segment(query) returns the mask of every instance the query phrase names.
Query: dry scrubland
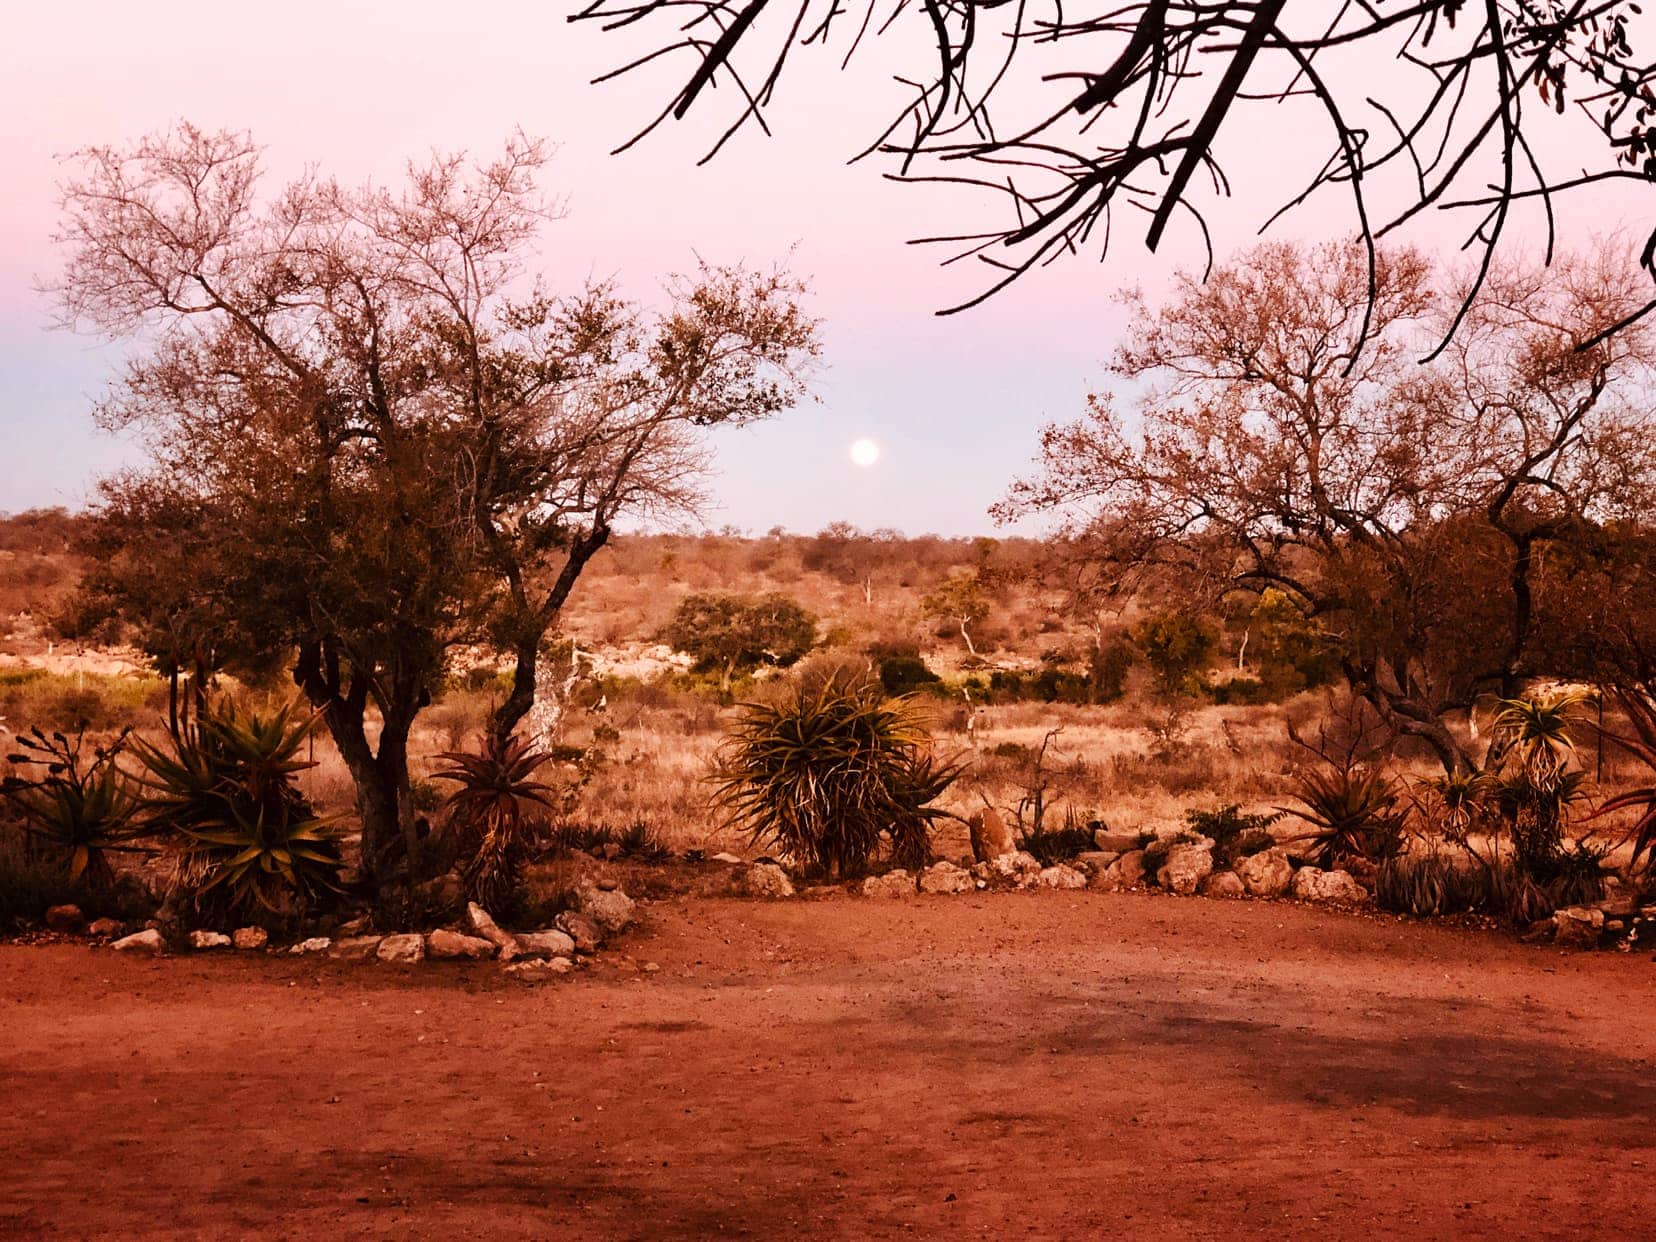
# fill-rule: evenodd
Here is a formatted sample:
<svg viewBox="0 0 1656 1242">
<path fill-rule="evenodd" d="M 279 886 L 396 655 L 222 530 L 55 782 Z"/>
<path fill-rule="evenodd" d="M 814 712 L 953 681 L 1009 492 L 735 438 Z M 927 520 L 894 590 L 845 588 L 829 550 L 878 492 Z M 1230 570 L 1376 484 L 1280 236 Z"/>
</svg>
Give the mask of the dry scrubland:
<svg viewBox="0 0 1656 1242">
<path fill-rule="evenodd" d="M 584 660 L 559 741 L 593 755 L 575 817 L 588 827 L 621 830 L 642 823 L 668 848 L 742 849 L 710 812 L 704 776 L 735 707 L 718 693 L 716 679 L 694 675 L 660 638 L 681 598 L 695 592 L 791 596 L 817 618 L 818 647 L 802 666 L 837 660 L 866 666 L 870 649 L 913 648 L 943 680 L 924 695 L 941 747 L 969 765 L 941 805 L 964 816 L 990 802 L 1012 817 L 1033 778 L 1033 763 L 1050 731 L 1058 729 L 1042 766 L 1052 824 L 1065 810 L 1130 828 L 1177 825 L 1186 809 L 1234 803 L 1263 812 L 1288 802 L 1294 754 L 1285 724 L 1312 720 L 1324 707 L 1320 691 L 1249 707 L 1191 703 L 1177 710 L 1155 699 L 1143 668 L 1129 670 L 1124 697 L 1106 705 L 1014 700 L 980 689 L 997 669 L 1030 673 L 1050 664 L 1078 667 L 1094 635 L 1066 615 L 1064 594 L 1028 581 L 1038 548 L 1023 541 L 920 539 L 893 542 L 884 562 L 869 572 L 808 567 L 823 555 L 813 537 L 723 535 L 622 537 L 595 559 L 572 600 L 562 629 Z M 154 730 L 166 711 L 166 689 L 130 648 L 54 638 L 54 625 L 80 573 L 58 523 L 13 518 L 0 532 L 0 725 Z M 458 678 L 419 719 L 413 745 L 417 773 L 429 770 L 433 755 L 473 744 L 504 683 L 481 668 Z M 926 617 L 923 599 L 951 576 L 969 570 L 1005 584 L 990 590 L 989 614 L 970 628 L 980 659 L 972 658 L 953 623 Z M 330 812 L 350 811 L 352 784 L 324 732 L 312 750 L 319 765 L 301 778 L 307 794 Z M 738 678 L 730 699 L 764 698 L 801 669 Z M 950 857 L 965 852 L 964 826 L 944 821 L 939 852 Z M 292 689 L 280 682 L 241 690 L 252 697 L 286 697 Z M 1143 611 L 1133 607 L 1110 621 L 1123 634 Z"/>
</svg>

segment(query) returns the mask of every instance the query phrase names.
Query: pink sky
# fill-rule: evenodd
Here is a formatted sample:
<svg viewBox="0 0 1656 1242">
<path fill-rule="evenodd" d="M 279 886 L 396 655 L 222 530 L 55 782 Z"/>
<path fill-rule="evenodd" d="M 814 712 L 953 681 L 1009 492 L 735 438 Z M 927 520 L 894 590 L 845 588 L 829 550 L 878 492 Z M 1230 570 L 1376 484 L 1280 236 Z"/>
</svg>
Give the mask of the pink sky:
<svg viewBox="0 0 1656 1242">
<path fill-rule="evenodd" d="M 344 180 L 396 178 L 406 157 L 434 148 L 488 151 L 516 126 L 561 144 L 546 185 L 569 195 L 570 216 L 546 230 L 542 265 L 553 278 L 615 273 L 640 296 L 695 257 L 768 263 L 793 249 L 793 266 L 813 281 L 815 310 L 826 320 L 828 365 L 817 404 L 762 428 L 720 437 L 715 524 L 812 530 L 833 519 L 959 534 L 989 529 L 984 511 L 1031 456 L 1039 424 L 1078 412 L 1120 325 L 1113 294 L 1200 257 L 1188 233 L 1149 257 L 1135 237 L 1123 237 L 1107 266 L 1080 259 L 1036 275 L 971 314 L 938 320 L 931 312 L 978 288 L 977 272 L 937 267 L 938 253 L 903 244 L 910 237 L 962 225 L 992 205 L 947 191 L 891 186 L 875 164 L 843 164 L 885 121 L 903 96 L 888 80 L 893 49 L 862 57 L 845 77 L 832 71 L 840 53 L 801 56 L 771 116 L 775 138 L 748 131 L 709 167 L 696 168 L 709 126 L 670 125 L 623 157 L 606 153 L 664 102 L 665 78 L 587 85 L 624 56 L 625 44 L 562 20 L 568 6 L 483 0 L 462 4 L 298 0 L 275 8 L 173 1 L 150 4 L 64 2 L 11 8 L 0 63 L 0 113 L 9 119 L 0 159 L 0 355 L 0 510 L 84 501 L 97 474 L 121 460 L 122 448 L 95 433 L 84 412 L 119 355 L 88 340 L 44 331 L 47 308 L 30 284 L 51 270 L 57 155 L 89 143 L 120 143 L 178 120 L 251 130 L 265 147 L 273 179 L 312 161 Z M 1239 244 L 1324 145 L 1297 132 L 1295 115 L 1278 111 L 1261 128 L 1227 135 L 1233 165 L 1257 161 L 1242 200 L 1221 224 L 1221 250 Z M 1285 234 L 1312 236 L 1347 225 L 1346 201 L 1331 197 L 1296 216 Z M 880 440 L 886 453 L 876 470 L 856 470 L 845 447 L 863 435 Z M 1597 227 L 1638 219 L 1629 200 L 1599 200 Z"/>
</svg>

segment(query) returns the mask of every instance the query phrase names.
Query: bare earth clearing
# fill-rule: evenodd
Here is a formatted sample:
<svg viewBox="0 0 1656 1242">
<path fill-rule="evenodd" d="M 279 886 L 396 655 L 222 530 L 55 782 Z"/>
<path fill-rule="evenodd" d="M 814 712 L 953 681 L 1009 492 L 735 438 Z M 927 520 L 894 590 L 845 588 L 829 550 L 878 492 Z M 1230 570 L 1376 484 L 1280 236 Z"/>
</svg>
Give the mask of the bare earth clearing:
<svg viewBox="0 0 1656 1242">
<path fill-rule="evenodd" d="M 946 1231 L 981 1236 L 1656 1236 L 1656 971 L 1647 954 L 1567 954 L 1443 927 L 1380 921 L 1289 905 L 1078 893 L 962 896 L 945 900 L 759 903 L 683 898 L 658 904 L 620 949 L 661 964 L 659 974 L 621 973 L 615 958 L 570 981 L 527 986 L 488 964 L 399 969 L 246 957 L 134 960 L 76 945 L 1 948 L 0 1233 L 23 1235 L 508 1236 L 895 1235 Z"/>
</svg>

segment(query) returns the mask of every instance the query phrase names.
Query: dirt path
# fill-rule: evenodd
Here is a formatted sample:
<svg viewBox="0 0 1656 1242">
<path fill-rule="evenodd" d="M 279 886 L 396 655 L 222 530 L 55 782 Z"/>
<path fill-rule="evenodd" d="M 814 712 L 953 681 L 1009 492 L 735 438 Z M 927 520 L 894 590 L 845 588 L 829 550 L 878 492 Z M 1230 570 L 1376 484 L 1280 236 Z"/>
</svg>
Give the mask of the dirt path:
<svg viewBox="0 0 1656 1242">
<path fill-rule="evenodd" d="M 1172 1236 L 1656 1237 L 1656 966 L 1648 955 L 1567 955 L 1448 929 L 1380 922 L 1293 906 L 1045 892 L 894 903 L 677 901 L 650 907 L 648 927 L 625 947 L 662 970 L 525 986 L 485 964 L 399 971 L 282 960 L 135 961 L 77 946 L 0 949 L 0 1233 L 133 1236 L 888 1236 L 939 1232 L 986 1237 Z"/>
</svg>

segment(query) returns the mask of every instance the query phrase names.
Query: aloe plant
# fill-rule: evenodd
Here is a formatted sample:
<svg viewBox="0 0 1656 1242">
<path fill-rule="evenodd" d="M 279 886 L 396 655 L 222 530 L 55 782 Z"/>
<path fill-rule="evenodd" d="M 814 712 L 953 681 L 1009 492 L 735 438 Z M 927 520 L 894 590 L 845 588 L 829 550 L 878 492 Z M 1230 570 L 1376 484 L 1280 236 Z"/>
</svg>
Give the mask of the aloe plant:
<svg viewBox="0 0 1656 1242">
<path fill-rule="evenodd" d="M 8 758 L 18 768 L 40 771 L 38 775 L 8 777 L 0 786 L 0 794 L 21 816 L 23 830 L 63 860 L 70 884 L 106 885 L 112 878 L 110 854 L 137 849 L 130 844 L 145 831 L 139 819 L 140 804 L 117 761 L 128 736 L 123 733 L 112 745 L 95 746 L 88 757 L 85 734 L 45 733 L 37 727 L 17 738 L 20 750 Z"/>
<path fill-rule="evenodd" d="M 960 766 L 936 759 L 919 708 L 908 698 L 886 698 L 881 687 L 839 673 L 814 686 L 802 684 L 779 705 L 748 704 L 724 744 L 713 769 L 718 801 L 733 823 L 757 842 L 778 847 L 822 875 L 846 877 L 864 872 L 883 835 L 888 840 L 893 860 L 904 866 L 922 866 L 929 856 L 930 824 L 947 813 L 930 805 L 959 776 Z"/>
<path fill-rule="evenodd" d="M 329 821 L 316 815 L 296 785 L 296 774 L 314 765 L 298 756 L 316 721 L 293 703 L 270 713 L 246 712 L 223 700 L 202 710 L 193 724 L 174 732 L 165 748 L 134 740 L 132 749 L 145 767 L 144 817 L 153 828 L 177 834 L 184 885 L 198 904 L 242 915 L 260 910 L 283 917 L 293 917 L 339 890 L 340 851 Z"/>
<path fill-rule="evenodd" d="M 497 908 L 509 892 L 535 807 L 552 808 L 557 791 L 536 775 L 553 756 L 514 734 L 503 737 L 490 731 L 477 752 L 447 752 L 437 757 L 449 766 L 432 772 L 433 779 L 457 783 L 458 789 L 445 800 L 449 826 L 466 858 L 461 879 L 468 895 L 487 908 Z"/>
</svg>

